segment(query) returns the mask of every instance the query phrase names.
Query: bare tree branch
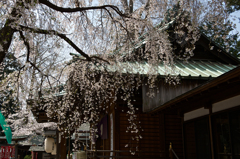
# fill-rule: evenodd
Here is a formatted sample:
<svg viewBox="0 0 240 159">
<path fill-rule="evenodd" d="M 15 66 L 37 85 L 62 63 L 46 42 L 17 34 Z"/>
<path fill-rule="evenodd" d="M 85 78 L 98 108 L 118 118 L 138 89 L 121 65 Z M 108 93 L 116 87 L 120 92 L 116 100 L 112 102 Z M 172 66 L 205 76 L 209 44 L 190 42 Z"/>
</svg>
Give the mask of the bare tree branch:
<svg viewBox="0 0 240 159">
<path fill-rule="evenodd" d="M 27 49 L 27 62 L 29 62 L 30 48 L 30 46 L 27 40 L 23 34 L 23 33 L 24 32 L 20 31 L 19 30 L 20 36 L 22 39 Z"/>
<path fill-rule="evenodd" d="M 24 66 L 20 67 L 18 71 L 17 79 L 19 79 L 20 75 L 22 69 L 25 68 L 25 64 Z"/>
<path fill-rule="evenodd" d="M 129 3 L 129 8 L 130 14 L 133 13 L 133 0 L 130 0 Z"/>
<path fill-rule="evenodd" d="M 42 76 L 45 76 L 47 78 L 50 88 L 52 88 L 49 78 L 49 76 L 43 73 L 34 63 L 29 60 L 30 52 L 30 45 L 27 40 L 23 34 L 23 32 L 21 31 L 19 31 L 21 38 L 22 38 L 27 49 L 27 62 L 29 62 L 33 68 L 37 70 L 38 72 L 42 74 Z M 24 66 L 23 69 L 25 66 L 24 64 Z M 20 75 L 20 72 L 19 73 Z"/>
<path fill-rule="evenodd" d="M 58 36 L 64 40 L 70 45 L 79 53 L 89 61 L 91 61 L 91 58 L 84 52 L 72 41 L 64 34 L 58 32 L 54 30 L 46 30 L 37 28 L 37 29 L 24 26 L 20 25 L 18 25 L 21 31 L 26 31 L 35 33 L 44 34 L 50 35 L 54 35 Z"/>
<path fill-rule="evenodd" d="M 80 12 L 84 11 L 91 10 L 101 9 L 108 10 L 108 8 L 109 8 L 113 9 L 116 13 L 123 17 L 128 17 L 127 15 L 122 13 L 117 6 L 111 5 L 94 6 L 90 7 L 84 7 L 70 8 L 66 8 L 60 7 L 52 3 L 47 0 L 39 0 L 39 3 L 43 4 L 49 7 L 50 8 L 60 12 L 66 12 L 71 13 L 76 12 Z"/>
</svg>

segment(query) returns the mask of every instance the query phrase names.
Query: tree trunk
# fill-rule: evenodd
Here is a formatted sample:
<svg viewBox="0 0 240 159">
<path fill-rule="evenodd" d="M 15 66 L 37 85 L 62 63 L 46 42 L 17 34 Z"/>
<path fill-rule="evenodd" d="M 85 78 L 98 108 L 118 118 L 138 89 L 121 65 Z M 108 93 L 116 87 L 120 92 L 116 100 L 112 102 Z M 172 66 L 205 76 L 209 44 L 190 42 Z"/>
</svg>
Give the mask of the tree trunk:
<svg viewBox="0 0 240 159">
<path fill-rule="evenodd" d="M 13 18 L 20 19 L 22 15 L 19 9 L 16 9 L 20 6 L 22 6 L 22 1 L 20 0 L 16 2 L 15 6 L 12 10 L 12 11 L 9 16 L 12 17 L 12 19 L 7 19 L 4 26 L 0 31 L 0 65 L 3 62 L 4 58 L 8 52 L 8 50 L 10 46 L 12 41 L 13 35 L 16 30 L 11 27 L 11 24 L 13 24 L 15 20 Z"/>
<path fill-rule="evenodd" d="M 9 48 L 12 40 L 13 35 L 15 31 L 9 26 L 9 22 L 8 19 L 5 25 L 0 31 L 0 63 L 2 63 L 5 56 L 8 51 Z"/>
</svg>

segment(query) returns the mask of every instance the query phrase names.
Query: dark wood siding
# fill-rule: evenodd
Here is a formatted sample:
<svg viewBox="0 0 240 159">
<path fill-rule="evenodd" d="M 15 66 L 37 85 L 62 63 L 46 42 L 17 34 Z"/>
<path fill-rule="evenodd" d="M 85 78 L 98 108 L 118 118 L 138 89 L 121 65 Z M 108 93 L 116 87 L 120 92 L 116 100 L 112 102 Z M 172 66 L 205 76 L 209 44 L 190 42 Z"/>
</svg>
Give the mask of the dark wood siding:
<svg viewBox="0 0 240 159">
<path fill-rule="evenodd" d="M 189 122 L 191 123 L 185 124 L 184 130 L 185 128 L 185 151 L 186 159 L 195 159 L 196 157 L 196 148 L 195 133 L 194 122 Z"/>
<path fill-rule="evenodd" d="M 172 143 L 172 147 L 177 156 L 181 159 L 184 157 L 183 147 L 183 143 L 182 126 L 182 118 L 179 117 L 181 116 L 174 114 L 168 114 L 166 113 L 164 114 L 165 118 L 165 138 L 166 148 L 169 148 L 170 142 Z M 169 153 L 166 153 L 168 158 Z"/>
<path fill-rule="evenodd" d="M 157 87 L 150 89 L 148 83 L 147 85 L 143 84 L 142 89 L 142 102 L 143 112 L 146 112 L 152 110 L 157 107 L 158 107 L 163 104 L 188 91 L 198 86 L 204 82 L 207 82 L 204 80 L 198 79 L 190 80 L 186 80 L 182 79 L 180 82 L 182 83 L 179 85 L 175 85 L 177 86 L 167 84 L 164 80 L 165 79 L 161 79 L 158 84 Z M 149 93 L 154 93 L 155 96 L 153 97 L 149 97 Z"/>
<path fill-rule="evenodd" d="M 185 122 L 184 125 L 184 129 L 185 153 L 186 159 L 202 159 L 202 158 L 206 159 L 210 159 L 211 157 L 211 147 L 209 129 L 209 125 L 208 116 L 203 117 L 197 118 L 196 119 L 189 121 Z"/>
<path fill-rule="evenodd" d="M 157 159 L 165 158 L 165 153 L 164 126 L 164 120 L 163 115 L 158 115 L 152 116 L 148 114 L 138 114 L 138 122 L 140 121 L 141 128 L 144 130 L 141 133 L 142 139 L 140 140 L 138 144 L 137 144 L 136 140 L 132 140 L 132 136 L 134 136 L 130 133 L 127 133 L 126 130 L 127 126 L 129 126 L 128 120 L 128 116 L 126 116 L 126 113 L 120 112 L 119 113 L 119 150 L 125 150 L 129 151 L 130 149 L 135 150 L 138 145 L 138 150 L 140 151 L 136 153 L 136 156 L 141 156 L 141 157 L 145 156 L 144 159 L 148 159 L 159 158 Z M 129 155 L 131 154 L 126 152 L 124 153 L 120 153 L 120 155 Z M 127 145 L 128 143 L 128 147 L 124 147 Z"/>
</svg>

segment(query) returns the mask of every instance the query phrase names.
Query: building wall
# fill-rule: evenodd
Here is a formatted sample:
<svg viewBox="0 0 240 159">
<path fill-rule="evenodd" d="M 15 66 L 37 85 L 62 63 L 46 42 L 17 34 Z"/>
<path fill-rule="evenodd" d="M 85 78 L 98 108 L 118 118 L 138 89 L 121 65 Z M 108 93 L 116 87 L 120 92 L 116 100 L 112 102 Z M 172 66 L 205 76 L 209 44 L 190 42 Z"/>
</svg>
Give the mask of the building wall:
<svg viewBox="0 0 240 159">
<path fill-rule="evenodd" d="M 182 79 L 180 85 L 170 85 L 165 82 L 164 79 L 161 79 L 158 84 L 157 87 L 150 89 L 148 84 L 143 84 L 142 88 L 143 112 L 147 112 L 154 109 L 154 108 L 158 107 L 163 104 L 188 91 L 196 87 L 205 82 L 207 81 L 205 80 L 198 79 L 186 80 Z M 150 97 L 149 94 L 150 93 L 154 93 L 154 97 Z"/>
<path fill-rule="evenodd" d="M 170 143 L 172 144 L 172 149 L 173 149 L 175 153 L 178 157 L 180 159 L 184 158 L 184 151 L 183 142 L 182 119 L 177 113 L 173 112 L 169 113 L 164 113 L 165 135 L 165 146 L 168 152 Z M 166 153 L 167 157 L 169 157 L 169 153 Z M 176 158 L 175 156 L 174 158 Z"/>
<path fill-rule="evenodd" d="M 151 116 L 150 114 L 146 114 L 144 113 L 138 114 L 137 123 L 140 124 L 141 128 L 140 133 L 137 135 L 141 135 L 142 139 L 140 139 L 138 143 L 135 138 L 133 141 L 132 138 L 137 134 L 131 134 L 130 132 L 126 132 L 127 128 L 127 126 L 129 126 L 128 118 L 127 114 L 123 112 L 117 111 L 118 117 L 116 120 L 117 131 L 119 134 L 117 139 L 116 146 L 120 149 L 118 150 L 129 151 L 135 151 L 137 146 L 138 151 L 136 151 L 136 155 L 145 156 L 144 158 L 150 158 L 148 159 L 159 158 L 165 158 L 165 149 L 164 130 L 163 115 L 159 115 Z M 128 156 L 131 156 L 131 152 L 123 152 L 119 154 L 121 155 Z"/>
<path fill-rule="evenodd" d="M 137 143 L 136 139 L 132 140 L 133 135 L 126 131 L 128 125 L 129 127 L 128 117 L 126 113 L 121 111 L 116 110 L 115 113 L 116 114 L 115 119 L 115 126 L 116 124 L 115 131 L 115 150 L 126 151 L 128 152 L 122 152 L 118 154 L 121 156 L 131 156 L 130 150 L 133 151 L 138 147 L 139 152 L 135 152 L 137 157 L 138 155 L 147 159 L 161 158 L 164 159 L 169 158 L 169 146 L 171 141 L 172 147 L 175 153 L 178 157 L 180 159 L 184 158 L 183 140 L 182 127 L 182 118 L 178 115 L 174 113 L 168 113 L 153 115 L 148 114 L 144 113 L 139 113 L 138 115 L 137 122 L 140 122 L 141 127 L 143 130 L 140 134 L 143 138 Z"/>
</svg>

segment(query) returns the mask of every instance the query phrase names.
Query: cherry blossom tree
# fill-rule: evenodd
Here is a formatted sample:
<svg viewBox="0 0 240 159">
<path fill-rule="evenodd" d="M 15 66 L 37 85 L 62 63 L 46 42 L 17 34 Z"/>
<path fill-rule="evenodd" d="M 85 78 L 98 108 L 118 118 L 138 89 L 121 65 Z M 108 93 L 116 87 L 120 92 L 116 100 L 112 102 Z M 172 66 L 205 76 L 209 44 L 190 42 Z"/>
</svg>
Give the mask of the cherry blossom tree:
<svg viewBox="0 0 240 159">
<path fill-rule="evenodd" d="M 18 98 L 25 99 L 29 96 L 33 100 L 32 105 L 44 109 L 49 117 L 58 119 L 58 128 L 63 134 L 69 134 L 74 131 L 83 123 L 88 122 L 92 124 L 91 133 L 95 135 L 97 122 L 101 111 L 107 113 L 109 107 L 120 98 L 126 102 L 129 109 L 129 125 L 126 129 L 138 142 L 141 138 L 141 127 L 136 121 L 137 108 L 133 106 L 132 97 L 143 83 L 141 76 L 141 67 L 138 63 L 146 63 L 150 67 L 146 73 L 148 84 L 153 88 L 158 74 L 156 67 L 160 62 L 166 66 L 166 75 L 174 73 L 174 60 L 187 60 L 193 56 L 194 45 L 199 37 L 198 26 L 207 19 L 212 25 L 213 31 L 218 34 L 217 29 L 231 25 L 228 20 L 229 14 L 224 0 L 195 1 L 183 0 L 122 0 L 116 1 L 102 0 L 6 0 L 0 2 L 0 64 L 8 52 L 14 53 L 21 65 L 20 70 L 9 75 L 5 80 L 1 81 L 1 88 L 6 88 L 6 81 L 12 80 L 16 85 L 15 94 Z M 74 59 L 60 64 L 56 61 L 73 51 Z M 178 76 L 166 76 L 166 81 L 170 84 L 178 84 Z M 58 88 L 64 82 L 64 91 Z M 35 49 L 41 42 L 42 49 Z M 206 26 L 202 28 L 208 30 Z"/>
<path fill-rule="evenodd" d="M 10 114 L 6 120 L 10 127 L 11 127 L 13 137 L 14 136 L 24 136 L 28 135 L 29 136 L 33 136 L 41 134 L 43 134 L 44 128 L 52 128 L 57 127 L 57 124 L 52 122 L 44 123 L 36 123 L 38 122 L 34 119 L 32 114 L 30 110 L 28 109 L 23 109 L 13 114 Z"/>
<path fill-rule="evenodd" d="M 129 42 L 122 39 L 137 40 L 139 36 L 139 29 L 152 30 L 159 21 L 163 20 L 165 13 L 177 3 L 181 3 L 181 10 L 188 10 L 192 21 L 193 21 L 195 28 L 201 20 L 206 18 L 215 22 L 213 25 L 219 25 L 226 20 L 228 15 L 223 4 L 226 3 L 222 0 L 214 1 L 210 1 L 203 3 L 199 1 L 177 1 L 171 0 L 167 1 L 149 0 L 133 1 L 121 0 L 116 2 L 106 1 L 83 1 L 79 2 L 78 0 L 70 1 L 29 0 L 13 0 L 11 1 L 1 1 L 1 28 L 0 32 L 1 42 L 0 62 L 2 62 L 7 52 L 12 51 L 17 48 L 11 47 L 11 45 L 14 41 L 19 42 L 22 40 L 22 44 L 25 45 L 27 58 L 25 60 L 34 66 L 34 64 L 30 58 L 32 43 L 34 39 L 29 34 L 36 36 L 40 34 L 51 37 L 57 37 L 66 42 L 66 44 L 71 46 L 75 51 L 81 55 L 88 61 L 99 57 L 94 56 L 90 57 L 90 54 L 97 53 L 103 54 L 104 48 L 105 46 L 110 51 L 119 46 L 123 40 L 124 43 Z M 132 29 L 136 30 L 136 36 L 130 36 L 128 31 Z M 17 52 L 23 52 L 20 50 L 14 50 Z M 218 22 L 214 20 L 218 18 Z M 95 45 L 91 44 L 95 41 Z"/>
</svg>

